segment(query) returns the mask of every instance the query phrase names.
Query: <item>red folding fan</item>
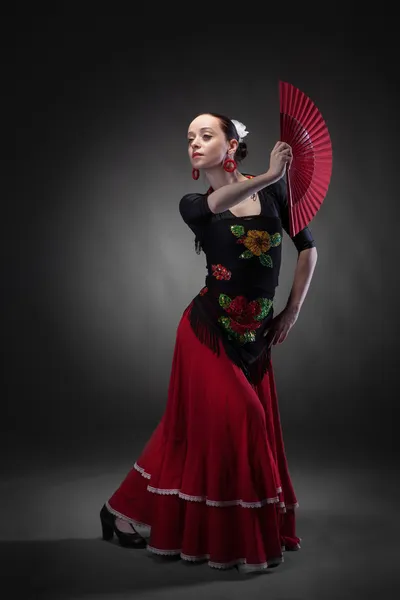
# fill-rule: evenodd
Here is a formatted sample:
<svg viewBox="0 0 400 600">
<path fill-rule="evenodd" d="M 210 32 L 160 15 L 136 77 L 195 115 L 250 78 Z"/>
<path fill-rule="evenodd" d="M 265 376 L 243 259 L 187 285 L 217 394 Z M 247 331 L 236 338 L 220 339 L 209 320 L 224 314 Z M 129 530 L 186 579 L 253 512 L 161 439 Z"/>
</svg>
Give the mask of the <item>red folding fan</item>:
<svg viewBox="0 0 400 600">
<path fill-rule="evenodd" d="M 308 225 L 319 209 L 326 195 L 330 182 L 332 170 L 332 147 L 329 132 L 320 112 L 312 101 L 303 92 L 286 82 L 279 81 L 280 103 L 280 139 L 292 146 L 293 156 L 291 166 L 286 175 L 289 212 L 290 230 L 291 238 Z"/>
</svg>

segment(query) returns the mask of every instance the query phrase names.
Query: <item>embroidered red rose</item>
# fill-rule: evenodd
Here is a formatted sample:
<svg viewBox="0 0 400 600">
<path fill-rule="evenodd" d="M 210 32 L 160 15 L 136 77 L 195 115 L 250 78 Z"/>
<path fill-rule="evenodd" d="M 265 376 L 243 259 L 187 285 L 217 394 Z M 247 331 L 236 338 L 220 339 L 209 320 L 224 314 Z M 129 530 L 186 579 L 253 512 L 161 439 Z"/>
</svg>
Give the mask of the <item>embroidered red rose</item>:
<svg viewBox="0 0 400 600">
<path fill-rule="evenodd" d="M 230 280 L 231 278 L 231 273 L 227 268 L 220 264 L 216 264 L 218 265 L 212 265 L 213 275 L 218 280 Z"/>
<path fill-rule="evenodd" d="M 258 328 L 262 324 L 258 321 L 255 321 L 255 317 L 261 313 L 261 305 L 255 300 L 249 302 L 244 296 L 238 296 L 232 300 L 225 310 L 232 318 L 236 322 L 238 327 L 247 329 L 252 328 Z M 232 328 L 234 328 L 232 322 Z"/>
</svg>

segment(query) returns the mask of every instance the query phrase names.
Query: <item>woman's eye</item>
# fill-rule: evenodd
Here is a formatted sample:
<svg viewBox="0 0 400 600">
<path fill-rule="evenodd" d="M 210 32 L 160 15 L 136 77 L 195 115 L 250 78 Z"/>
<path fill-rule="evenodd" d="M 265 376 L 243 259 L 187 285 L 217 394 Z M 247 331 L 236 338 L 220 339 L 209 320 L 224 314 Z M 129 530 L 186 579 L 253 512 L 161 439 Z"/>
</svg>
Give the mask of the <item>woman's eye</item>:
<svg viewBox="0 0 400 600">
<path fill-rule="evenodd" d="M 203 139 L 207 140 L 212 138 L 212 136 L 208 134 L 203 134 Z M 189 144 L 193 142 L 194 140 L 194 138 L 189 138 L 188 141 Z"/>
</svg>

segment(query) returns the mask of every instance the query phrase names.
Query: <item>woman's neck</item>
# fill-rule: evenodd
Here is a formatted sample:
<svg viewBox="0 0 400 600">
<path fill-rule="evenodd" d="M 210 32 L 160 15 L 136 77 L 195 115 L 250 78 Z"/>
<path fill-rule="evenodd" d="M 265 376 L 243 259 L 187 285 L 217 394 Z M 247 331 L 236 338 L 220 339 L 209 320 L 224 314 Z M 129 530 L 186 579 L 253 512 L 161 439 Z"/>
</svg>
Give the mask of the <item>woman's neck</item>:
<svg viewBox="0 0 400 600">
<path fill-rule="evenodd" d="M 204 171 L 207 180 L 211 188 L 215 190 L 226 185 L 239 181 L 243 181 L 247 178 L 237 170 L 231 173 L 227 172 L 219 166 L 212 169 L 208 169 Z"/>
</svg>

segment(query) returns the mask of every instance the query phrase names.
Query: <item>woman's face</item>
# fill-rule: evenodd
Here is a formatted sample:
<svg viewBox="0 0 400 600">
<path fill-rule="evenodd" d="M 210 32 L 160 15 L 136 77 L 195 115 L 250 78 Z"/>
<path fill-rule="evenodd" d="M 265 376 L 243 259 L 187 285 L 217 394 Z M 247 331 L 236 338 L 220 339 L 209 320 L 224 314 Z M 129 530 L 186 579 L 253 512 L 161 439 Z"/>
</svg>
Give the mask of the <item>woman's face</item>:
<svg viewBox="0 0 400 600">
<path fill-rule="evenodd" d="M 188 130 L 188 152 L 191 163 L 194 168 L 203 169 L 209 169 L 221 165 L 229 150 L 233 155 L 238 143 L 235 139 L 228 143 L 220 125 L 219 119 L 207 114 L 196 117 L 191 123 Z"/>
</svg>

